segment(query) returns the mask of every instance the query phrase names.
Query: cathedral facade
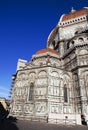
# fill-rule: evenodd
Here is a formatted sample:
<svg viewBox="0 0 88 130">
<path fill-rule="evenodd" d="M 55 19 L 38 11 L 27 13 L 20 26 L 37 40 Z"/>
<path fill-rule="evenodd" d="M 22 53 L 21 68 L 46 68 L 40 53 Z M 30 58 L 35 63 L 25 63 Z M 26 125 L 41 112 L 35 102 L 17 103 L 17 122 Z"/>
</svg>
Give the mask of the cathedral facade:
<svg viewBox="0 0 88 130">
<path fill-rule="evenodd" d="M 28 62 L 24 60 L 19 59 L 18 61 L 16 74 L 13 77 L 13 82 L 14 82 L 13 86 L 10 109 L 10 114 L 17 117 L 18 119 L 37 120 L 45 121 L 49 122 L 53 122 L 53 124 L 56 120 L 58 123 L 65 122 L 73 124 L 73 123 L 77 124 L 81 124 L 81 117 L 84 116 L 86 121 L 87 119 L 88 121 L 88 7 L 85 7 L 78 11 L 72 9 L 70 13 L 62 15 L 58 23 L 48 36 L 46 48 L 38 51 L 33 55 L 31 60 Z"/>
</svg>

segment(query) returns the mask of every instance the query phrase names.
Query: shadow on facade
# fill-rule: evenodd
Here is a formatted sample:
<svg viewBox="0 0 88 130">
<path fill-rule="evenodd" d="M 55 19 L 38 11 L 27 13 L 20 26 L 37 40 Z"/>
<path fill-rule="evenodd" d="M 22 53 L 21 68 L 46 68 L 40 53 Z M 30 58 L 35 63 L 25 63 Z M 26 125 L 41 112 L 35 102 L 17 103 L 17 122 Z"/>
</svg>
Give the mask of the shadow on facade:
<svg viewBox="0 0 88 130">
<path fill-rule="evenodd" d="M 1 102 L 0 103 L 0 130 L 19 130 L 16 125 L 17 119 L 11 116 L 8 116 L 9 113 L 8 110 L 5 110 Z"/>
<path fill-rule="evenodd" d="M 83 115 L 81 115 L 81 121 L 82 125 L 86 125 L 87 127 L 87 121 L 86 123 L 85 116 Z"/>
</svg>

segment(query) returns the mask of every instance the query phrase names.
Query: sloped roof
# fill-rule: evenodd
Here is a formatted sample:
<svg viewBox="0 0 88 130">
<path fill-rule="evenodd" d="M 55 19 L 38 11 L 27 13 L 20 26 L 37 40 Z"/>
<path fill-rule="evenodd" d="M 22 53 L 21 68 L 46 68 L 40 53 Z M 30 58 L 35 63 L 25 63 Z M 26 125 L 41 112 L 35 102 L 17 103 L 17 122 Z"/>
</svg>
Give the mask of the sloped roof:
<svg viewBox="0 0 88 130">
<path fill-rule="evenodd" d="M 62 22 L 72 19 L 85 15 L 88 15 L 88 8 L 82 8 L 82 9 L 78 11 L 72 12 L 68 14 L 63 15 L 63 16 L 61 20 L 61 22 Z"/>
</svg>

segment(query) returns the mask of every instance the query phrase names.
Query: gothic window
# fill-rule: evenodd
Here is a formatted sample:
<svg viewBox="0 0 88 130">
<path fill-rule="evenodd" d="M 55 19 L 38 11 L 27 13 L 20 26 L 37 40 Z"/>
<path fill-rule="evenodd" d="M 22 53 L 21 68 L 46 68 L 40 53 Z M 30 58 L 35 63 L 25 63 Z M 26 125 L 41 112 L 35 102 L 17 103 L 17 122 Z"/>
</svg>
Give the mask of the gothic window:
<svg viewBox="0 0 88 130">
<path fill-rule="evenodd" d="M 52 41 L 53 49 L 55 48 L 55 41 Z"/>
<path fill-rule="evenodd" d="M 67 88 L 65 84 L 64 89 L 64 102 L 68 102 L 68 97 Z"/>
<path fill-rule="evenodd" d="M 67 43 L 67 49 L 69 49 L 69 43 Z"/>
<path fill-rule="evenodd" d="M 30 101 L 33 100 L 34 96 L 34 84 L 32 82 L 30 85 L 29 98 Z"/>
<path fill-rule="evenodd" d="M 59 43 L 58 41 L 55 45 L 54 50 L 58 50 L 59 52 Z"/>
</svg>

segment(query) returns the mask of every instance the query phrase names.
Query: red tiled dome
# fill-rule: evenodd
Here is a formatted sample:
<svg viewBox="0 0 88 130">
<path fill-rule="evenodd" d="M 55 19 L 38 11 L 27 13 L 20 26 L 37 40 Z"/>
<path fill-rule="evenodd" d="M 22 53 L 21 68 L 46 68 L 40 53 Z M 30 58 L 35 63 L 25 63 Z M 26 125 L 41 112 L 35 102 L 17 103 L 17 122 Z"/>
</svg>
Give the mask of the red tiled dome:
<svg viewBox="0 0 88 130">
<path fill-rule="evenodd" d="M 53 54 L 59 55 L 57 54 L 59 53 L 55 50 L 49 48 L 45 48 L 45 49 L 40 50 L 35 54 L 37 55 L 49 52 Z"/>
<path fill-rule="evenodd" d="M 70 14 L 63 15 L 62 20 L 61 18 L 61 22 L 65 21 L 76 18 L 81 16 L 86 15 L 88 14 L 88 9 L 86 8 L 82 8 L 81 10 L 69 13 Z"/>
</svg>

